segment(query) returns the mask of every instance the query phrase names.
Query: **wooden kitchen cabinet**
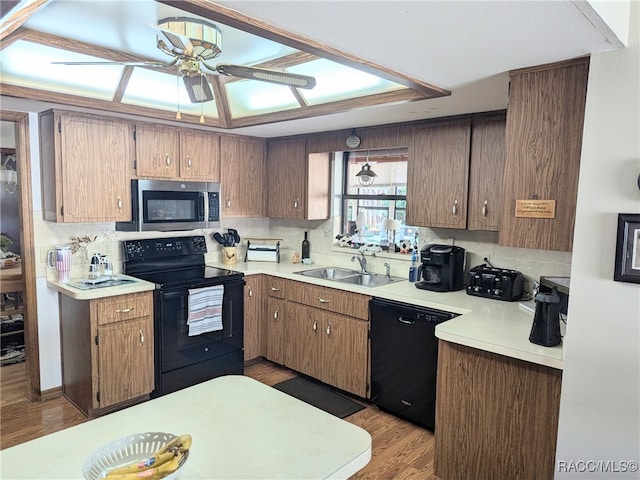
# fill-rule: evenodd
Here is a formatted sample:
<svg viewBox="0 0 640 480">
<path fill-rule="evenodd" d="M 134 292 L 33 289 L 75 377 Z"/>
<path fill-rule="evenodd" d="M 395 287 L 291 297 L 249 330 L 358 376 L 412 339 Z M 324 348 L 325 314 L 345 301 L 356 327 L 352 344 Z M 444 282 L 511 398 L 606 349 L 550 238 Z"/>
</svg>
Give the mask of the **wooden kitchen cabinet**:
<svg viewBox="0 0 640 480">
<path fill-rule="evenodd" d="M 330 153 L 317 153 L 307 154 L 306 147 L 306 140 L 302 138 L 269 140 L 267 144 L 267 155 L 266 170 L 268 174 L 268 217 L 273 218 L 287 218 L 303 220 L 329 219 L 330 197 Z"/>
<path fill-rule="evenodd" d="M 465 229 L 467 225 L 467 201 L 471 128 L 471 119 L 435 122 L 415 127 L 410 146 L 407 179 L 407 224 L 417 226 Z"/>
<path fill-rule="evenodd" d="M 78 300 L 60 294 L 60 303 L 63 394 L 85 414 L 92 417 L 147 399 L 154 386 L 154 352 L 153 301 L 152 291 L 87 300 Z"/>
<path fill-rule="evenodd" d="M 171 180 L 181 180 L 215 182 L 220 182 L 220 147 L 218 134 L 192 129 L 183 129 L 157 124 L 137 124 L 135 133 L 136 143 L 136 175 L 141 178 L 153 178 Z"/>
<path fill-rule="evenodd" d="M 506 151 L 504 175 L 504 205 L 498 244 L 512 247 L 564 251 L 571 251 L 572 247 L 585 106 L 589 63 L 588 57 L 571 61 L 510 72 L 510 90 L 506 126 Z M 555 212 L 551 218 L 541 218 L 529 213 L 516 215 L 516 200 L 555 200 Z"/>
<path fill-rule="evenodd" d="M 556 369 L 440 340 L 438 354 L 434 474 L 443 479 L 550 479 L 554 477 L 562 372 Z"/>
<path fill-rule="evenodd" d="M 221 144 L 221 210 L 224 217 L 264 217 L 266 213 L 265 165 L 265 139 L 257 138 L 223 135 L 220 140 Z"/>
<path fill-rule="evenodd" d="M 57 110 L 50 110 L 39 114 L 39 119 L 43 214 L 45 220 L 60 222 L 102 222 L 131 220 L 131 194 L 130 179 L 132 174 L 133 156 L 132 126 L 128 122 L 117 119 Z"/>
<path fill-rule="evenodd" d="M 265 276 L 264 283 L 264 287 L 266 295 L 267 310 L 264 323 L 266 358 L 276 363 L 281 364 L 285 364 L 285 338 L 286 300 L 285 295 L 291 283 L 286 280 L 271 276 Z"/>
<path fill-rule="evenodd" d="M 470 163 L 468 215 L 467 223 L 469 230 L 499 231 L 502 214 L 503 200 L 503 182 L 505 155 L 505 133 L 506 115 L 477 117 L 472 120 L 471 145 L 471 158 Z"/>
<path fill-rule="evenodd" d="M 245 315 L 244 324 L 244 362 L 252 360 L 264 355 L 264 346 L 262 328 L 264 313 L 263 276 L 261 275 L 245 275 L 244 298 L 244 311 Z"/>
<path fill-rule="evenodd" d="M 288 299 L 286 316 L 285 341 L 285 365 L 290 368 L 302 372 L 330 385 L 366 398 L 369 394 L 369 349 L 368 334 L 369 328 L 368 317 L 369 301 L 371 297 L 346 291 L 299 282 L 291 283 L 287 293 Z"/>
</svg>

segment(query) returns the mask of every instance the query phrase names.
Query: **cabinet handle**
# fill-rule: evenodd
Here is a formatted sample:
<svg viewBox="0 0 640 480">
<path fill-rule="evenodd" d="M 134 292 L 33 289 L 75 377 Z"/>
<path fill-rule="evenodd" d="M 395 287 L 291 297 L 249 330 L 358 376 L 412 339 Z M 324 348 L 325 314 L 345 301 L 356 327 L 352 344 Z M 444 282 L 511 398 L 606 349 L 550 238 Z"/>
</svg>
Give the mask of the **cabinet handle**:
<svg viewBox="0 0 640 480">
<path fill-rule="evenodd" d="M 317 319 L 316 321 L 314 321 L 313 326 L 313 330 L 317 335 L 318 331 L 317 324 Z"/>
<path fill-rule="evenodd" d="M 276 287 L 271 287 L 271 291 L 276 292 L 282 291 L 281 290 L 281 289 Z"/>
<path fill-rule="evenodd" d="M 190 156 L 187 156 L 187 164 L 188 168 L 191 168 L 192 164 L 192 160 L 191 160 Z"/>
<path fill-rule="evenodd" d="M 123 205 L 122 200 L 120 196 L 118 196 L 117 199 L 117 207 L 120 211 L 121 210 Z"/>
<path fill-rule="evenodd" d="M 143 345 L 145 340 L 143 331 L 140 328 L 139 333 L 140 339 L 140 343 L 141 347 Z"/>
<path fill-rule="evenodd" d="M 135 307 L 128 307 L 130 308 L 120 309 L 116 310 L 116 313 L 128 313 L 135 309 L 133 308 Z"/>
<path fill-rule="evenodd" d="M 458 202 L 457 198 L 454 202 L 452 210 L 453 215 L 456 216 L 457 216 L 458 212 Z"/>
<path fill-rule="evenodd" d="M 487 217 L 488 209 L 488 201 L 485 200 L 482 207 L 482 215 L 483 217 Z"/>
<path fill-rule="evenodd" d="M 331 334 L 331 325 L 330 322 L 327 326 L 326 331 L 327 336 L 330 336 Z"/>
<path fill-rule="evenodd" d="M 299 200 L 297 197 L 294 202 L 294 207 L 297 211 L 299 208 Z"/>
<path fill-rule="evenodd" d="M 324 299 L 321 297 L 319 297 L 318 300 L 321 303 L 330 303 L 330 300 L 328 299 Z"/>
<path fill-rule="evenodd" d="M 231 202 L 229 198 L 227 198 L 226 201 L 226 208 L 229 209 L 231 208 Z"/>
<path fill-rule="evenodd" d="M 279 312 L 280 311 L 276 310 L 274 312 L 274 319 L 277 321 L 279 321 Z"/>
<path fill-rule="evenodd" d="M 165 157 L 166 167 L 169 167 L 171 163 L 171 161 L 170 157 L 168 153 L 165 153 Z"/>
<path fill-rule="evenodd" d="M 253 294 L 252 290 L 250 286 L 248 286 L 248 297 L 251 298 L 252 298 Z"/>
</svg>

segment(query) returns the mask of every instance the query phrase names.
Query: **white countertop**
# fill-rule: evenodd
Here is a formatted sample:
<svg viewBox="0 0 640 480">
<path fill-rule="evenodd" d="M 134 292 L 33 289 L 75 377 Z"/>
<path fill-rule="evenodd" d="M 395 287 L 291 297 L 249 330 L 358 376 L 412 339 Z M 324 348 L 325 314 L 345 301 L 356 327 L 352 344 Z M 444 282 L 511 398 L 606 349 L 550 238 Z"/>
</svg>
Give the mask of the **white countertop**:
<svg viewBox="0 0 640 480">
<path fill-rule="evenodd" d="M 65 295 L 78 300 L 88 300 L 119 295 L 155 290 L 155 284 L 137 278 L 122 274 L 118 274 L 114 277 L 131 280 L 134 282 L 121 285 L 95 288 L 84 290 L 76 288 L 68 284 L 64 284 L 54 280 L 47 280 L 47 286 Z M 71 282 L 78 282 L 82 279 L 71 279 Z"/>
<path fill-rule="evenodd" d="M 415 284 L 405 281 L 371 288 L 347 284 L 300 275 L 293 273 L 298 271 L 323 267 L 317 264 L 311 265 L 263 262 L 239 262 L 233 266 L 209 261 L 208 265 L 240 271 L 248 275 L 262 273 L 364 294 L 380 298 L 444 310 L 460 314 L 460 316 L 436 326 L 436 336 L 443 340 L 518 359 L 558 369 L 563 369 L 563 345 L 552 347 L 539 346 L 528 341 L 534 315 L 519 308 L 519 302 L 508 302 L 471 296 L 463 290 L 455 292 L 435 292 L 418 289 Z M 564 325 L 560 326 L 564 334 Z"/>
<path fill-rule="evenodd" d="M 201 479 L 323 479 L 348 478 L 364 467 L 371 459 L 371 437 L 365 430 L 248 377 L 232 375 L 217 378 L 179 391 L 4 450 L 0 451 L 0 477 L 4 479 L 66 479 L 82 479 L 82 468 L 86 459 L 100 447 L 119 438 L 136 433 L 153 432 L 166 432 L 178 435 L 191 434 L 193 441 L 188 459 L 178 477 L 184 480 Z"/>
</svg>

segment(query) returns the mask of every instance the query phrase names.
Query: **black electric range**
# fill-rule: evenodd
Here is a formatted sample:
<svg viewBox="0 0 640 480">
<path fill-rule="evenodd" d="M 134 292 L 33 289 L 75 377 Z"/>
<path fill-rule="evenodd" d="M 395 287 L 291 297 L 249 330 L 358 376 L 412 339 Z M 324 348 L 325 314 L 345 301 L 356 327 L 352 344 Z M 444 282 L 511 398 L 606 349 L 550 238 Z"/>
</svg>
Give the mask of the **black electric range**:
<svg viewBox="0 0 640 480">
<path fill-rule="evenodd" d="M 124 255 L 123 272 L 128 275 L 154 283 L 156 287 L 154 293 L 155 389 L 151 396 L 157 397 L 225 374 L 242 374 L 244 366 L 243 337 L 244 309 L 244 275 L 240 272 L 205 265 L 206 241 L 204 236 L 190 236 L 153 239 L 129 240 L 123 242 Z M 222 312 L 222 329 L 195 334 L 189 329 L 189 295 L 200 289 L 223 285 Z"/>
</svg>

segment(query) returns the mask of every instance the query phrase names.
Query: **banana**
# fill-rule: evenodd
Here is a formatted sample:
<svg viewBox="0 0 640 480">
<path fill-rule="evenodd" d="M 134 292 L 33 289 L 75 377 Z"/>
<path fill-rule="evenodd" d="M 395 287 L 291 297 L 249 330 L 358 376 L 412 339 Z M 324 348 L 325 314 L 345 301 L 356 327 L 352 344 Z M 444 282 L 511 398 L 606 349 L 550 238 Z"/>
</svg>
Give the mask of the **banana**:
<svg viewBox="0 0 640 480">
<path fill-rule="evenodd" d="M 192 437 L 187 434 L 175 438 L 160 448 L 152 457 L 113 469 L 106 473 L 106 477 L 111 480 L 124 480 L 142 478 L 162 478 L 168 475 L 177 469 L 185 460 L 192 442 Z M 168 471 L 165 475 L 159 476 L 162 473 Z"/>
<path fill-rule="evenodd" d="M 179 452 L 173 459 L 158 466 L 133 473 L 117 474 L 113 475 L 109 472 L 106 478 L 110 480 L 137 480 L 141 479 L 148 480 L 159 480 L 175 472 L 186 460 L 189 451 Z"/>
</svg>

